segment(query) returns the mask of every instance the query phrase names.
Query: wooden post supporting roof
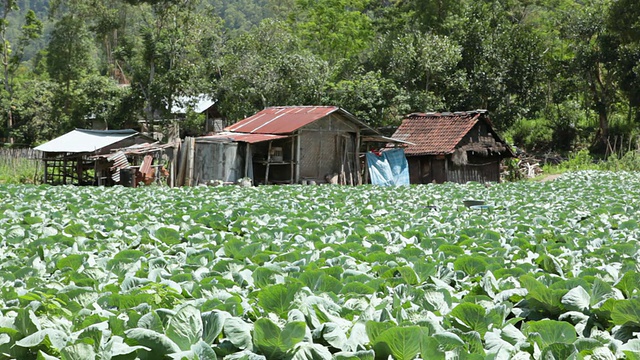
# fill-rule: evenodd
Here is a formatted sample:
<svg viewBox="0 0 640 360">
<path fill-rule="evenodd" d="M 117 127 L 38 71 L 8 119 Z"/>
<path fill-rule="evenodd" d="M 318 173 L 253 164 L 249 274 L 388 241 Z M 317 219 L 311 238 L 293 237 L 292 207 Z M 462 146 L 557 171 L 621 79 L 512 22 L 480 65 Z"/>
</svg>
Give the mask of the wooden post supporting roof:
<svg viewBox="0 0 640 360">
<path fill-rule="evenodd" d="M 249 166 L 252 166 L 251 149 L 251 145 L 250 143 L 246 143 L 245 163 L 244 170 L 244 177 L 249 177 Z"/>
<path fill-rule="evenodd" d="M 297 131 L 296 134 L 295 139 L 296 143 L 295 160 L 295 182 L 298 183 L 300 182 L 300 162 L 301 158 L 300 153 L 301 147 L 300 140 L 301 136 L 300 135 L 300 131 Z"/>
</svg>

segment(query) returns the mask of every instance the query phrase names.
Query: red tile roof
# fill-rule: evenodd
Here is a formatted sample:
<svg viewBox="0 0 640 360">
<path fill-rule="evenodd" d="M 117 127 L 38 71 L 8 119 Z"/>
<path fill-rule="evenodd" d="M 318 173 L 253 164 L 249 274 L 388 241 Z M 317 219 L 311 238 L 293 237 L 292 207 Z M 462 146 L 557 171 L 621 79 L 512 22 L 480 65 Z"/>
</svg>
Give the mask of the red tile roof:
<svg viewBox="0 0 640 360">
<path fill-rule="evenodd" d="M 425 155 L 441 155 L 453 153 L 457 145 L 463 138 L 475 125 L 486 111 L 474 111 L 470 112 L 442 113 L 418 113 L 410 114 L 401 124 L 392 137 L 392 138 L 413 143 L 405 148 L 405 154 L 410 156 Z"/>
<path fill-rule="evenodd" d="M 308 124 L 331 114 L 337 111 L 341 111 L 347 116 L 352 117 L 350 114 L 336 106 L 287 106 L 285 107 L 273 107 L 267 108 L 226 128 L 226 131 L 263 134 L 289 134 Z"/>
</svg>

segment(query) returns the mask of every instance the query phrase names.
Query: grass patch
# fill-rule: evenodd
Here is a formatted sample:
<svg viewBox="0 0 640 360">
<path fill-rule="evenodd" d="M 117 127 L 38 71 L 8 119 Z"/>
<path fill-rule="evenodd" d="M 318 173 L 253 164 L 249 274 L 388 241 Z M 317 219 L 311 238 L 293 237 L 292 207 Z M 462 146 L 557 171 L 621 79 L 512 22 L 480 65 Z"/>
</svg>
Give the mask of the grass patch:
<svg viewBox="0 0 640 360">
<path fill-rule="evenodd" d="M 39 184 L 41 181 L 41 165 L 40 160 L 24 158 L 17 158 L 0 156 L 0 184 Z"/>
<path fill-rule="evenodd" d="M 592 170 L 611 171 L 640 171 L 640 152 L 633 150 L 628 152 L 623 156 L 619 158 L 614 155 L 605 160 L 599 160 L 592 157 L 587 150 L 582 150 L 570 155 L 568 160 L 556 165 L 545 165 L 542 167 L 543 173 L 537 178 L 541 178 L 549 175 L 560 174 L 570 171 Z"/>
</svg>

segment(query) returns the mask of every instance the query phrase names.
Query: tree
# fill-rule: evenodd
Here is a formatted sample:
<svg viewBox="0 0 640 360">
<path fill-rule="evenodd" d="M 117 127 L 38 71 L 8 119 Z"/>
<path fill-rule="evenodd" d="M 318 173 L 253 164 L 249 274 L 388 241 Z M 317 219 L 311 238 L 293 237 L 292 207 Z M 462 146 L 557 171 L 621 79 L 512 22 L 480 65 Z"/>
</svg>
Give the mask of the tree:
<svg viewBox="0 0 640 360">
<path fill-rule="evenodd" d="M 496 0 L 490 0 L 471 4 L 464 12 L 464 26 L 460 27 L 450 36 L 462 46 L 462 59 L 459 64 L 458 69 L 464 72 L 464 80 L 458 81 L 459 87 L 449 87 L 449 104 L 455 108 L 470 109 L 488 109 L 492 114 L 492 119 L 497 127 L 502 130 L 509 128 L 517 119 L 535 114 L 542 104 L 542 85 L 544 81 L 543 54 L 545 49 L 540 39 L 528 23 L 522 21 L 521 17 L 513 15 L 513 10 L 508 3 Z"/>
<path fill-rule="evenodd" d="M 610 50 L 615 48 L 610 35 L 605 26 L 605 17 L 601 14 L 607 14 L 610 4 L 610 0 L 591 0 L 581 3 L 575 3 L 571 12 L 567 12 L 561 34 L 568 43 L 573 56 L 569 64 L 567 78 L 575 74 L 576 83 L 580 85 L 580 89 L 584 95 L 583 100 L 586 107 L 592 109 L 598 115 L 598 129 L 594 137 L 593 145 L 595 149 L 603 150 L 609 135 L 609 127 L 610 115 L 614 110 L 618 98 L 616 78 L 613 65 L 616 54 Z"/>
<path fill-rule="evenodd" d="M 54 80 L 64 85 L 65 91 L 71 91 L 73 83 L 79 80 L 86 74 L 96 71 L 95 62 L 93 56 L 93 44 L 91 40 L 91 35 L 83 19 L 72 15 L 66 15 L 56 22 L 48 47 L 47 68 L 49 76 Z"/>
<path fill-rule="evenodd" d="M 282 22 L 265 20 L 260 26 L 228 42 L 221 70 L 221 75 L 218 85 L 218 95 L 221 110 L 231 119 L 240 119 L 268 106 L 312 104 L 321 102 L 323 90 L 331 72 L 327 62 L 302 49 L 298 41 Z"/>
<path fill-rule="evenodd" d="M 412 109 L 406 89 L 399 88 L 393 80 L 383 77 L 380 71 L 372 72 L 354 74 L 350 79 L 339 80 L 335 83 L 328 83 L 322 103 L 328 104 L 342 107 L 370 126 L 375 127 L 398 125 L 400 119 Z"/>
<path fill-rule="evenodd" d="M 389 1 L 379 1 L 371 2 L 368 6 L 369 10 L 373 13 L 374 22 L 379 32 L 386 33 L 402 34 L 408 28 L 424 33 L 433 33 L 439 35 L 451 35 L 451 29 L 457 26 L 465 26 L 461 21 L 464 10 L 466 6 L 467 0 L 393 0 Z"/>
<path fill-rule="evenodd" d="M 95 53 L 91 34 L 82 18 L 73 14 L 66 14 L 56 22 L 47 50 L 47 71 L 50 77 L 58 86 L 54 102 L 55 106 L 50 120 L 60 123 L 59 128 L 64 131 L 72 128 L 85 126 L 87 113 L 80 117 L 74 107 L 79 106 L 78 85 L 84 77 L 96 72 L 95 58 L 91 55 Z"/>
<path fill-rule="evenodd" d="M 364 12 L 370 0 L 296 0 L 299 7 L 292 15 L 294 19 L 293 27 L 295 35 L 302 40 L 302 45 L 331 64 L 335 64 L 344 59 L 349 59 L 358 54 L 367 47 L 374 34 L 371 19 Z"/>
<path fill-rule="evenodd" d="M 16 84 L 15 89 L 14 107 L 15 119 L 12 135 L 19 144 L 31 145 L 43 142 L 51 139 L 58 135 L 63 131 L 60 127 L 60 123 L 50 120 L 51 116 L 54 112 L 54 103 L 57 86 L 52 81 L 37 79 L 27 79 Z"/>
<path fill-rule="evenodd" d="M 0 49 L 2 50 L 1 57 L 3 76 L 2 80 L 4 93 L 2 106 L 5 110 L 6 122 L 6 133 L 9 143 L 15 142 L 11 134 L 14 127 L 14 77 L 23 60 L 24 50 L 31 40 L 37 39 L 42 34 L 42 24 L 37 18 L 34 12 L 30 10 L 26 13 L 25 20 L 17 47 L 13 49 L 7 35 L 9 25 L 8 16 L 14 11 L 19 10 L 16 0 L 2 0 L 2 17 L 0 20 Z"/>
<path fill-rule="evenodd" d="M 607 18 L 606 27 L 616 43 L 614 50 L 616 54 L 614 65 L 616 69 L 617 81 L 629 104 L 629 120 L 632 120 L 632 112 L 634 108 L 636 113 L 635 119 L 637 123 L 640 123 L 640 17 L 640 3 L 636 1 L 624 0 L 619 0 L 612 3 Z"/>
<path fill-rule="evenodd" d="M 129 95 L 130 89 L 127 87 L 122 87 L 112 78 L 95 74 L 93 74 L 83 78 L 78 84 L 76 105 L 73 110 L 72 118 L 77 119 L 81 119 L 85 123 L 77 125 L 86 126 L 92 126 L 91 122 L 102 125 L 101 127 L 115 129 L 121 128 L 127 123 L 132 123 L 132 114 L 122 113 L 123 100 Z"/>
<path fill-rule="evenodd" d="M 210 86 L 204 82 L 209 79 L 206 74 L 208 60 L 204 56 L 206 46 L 211 44 L 211 39 L 217 36 L 220 22 L 218 18 L 205 15 L 200 9 L 200 0 L 171 0 L 141 1 L 129 0 L 128 2 L 139 7 L 142 17 L 142 25 L 139 29 L 140 42 L 128 53 L 124 53 L 122 59 L 132 74 L 132 90 L 144 101 L 144 116 L 147 121 L 152 123 L 159 120 L 167 119 L 168 113 L 177 98 L 197 94 Z"/>
<path fill-rule="evenodd" d="M 412 110 L 416 111 L 443 110 L 447 106 L 444 97 L 447 88 L 455 75 L 455 69 L 461 59 L 461 48 L 453 41 L 447 37 L 407 29 L 401 36 L 388 36 L 375 56 L 386 63 L 378 65 L 384 69 L 387 76 L 394 80 L 399 86 L 407 90 L 413 99 Z"/>
</svg>

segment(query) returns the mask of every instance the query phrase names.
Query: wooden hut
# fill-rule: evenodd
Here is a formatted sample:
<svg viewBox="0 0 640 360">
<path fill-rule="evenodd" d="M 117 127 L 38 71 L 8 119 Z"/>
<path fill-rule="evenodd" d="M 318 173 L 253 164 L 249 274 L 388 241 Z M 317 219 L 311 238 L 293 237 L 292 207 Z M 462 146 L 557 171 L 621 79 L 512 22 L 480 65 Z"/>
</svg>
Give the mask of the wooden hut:
<svg viewBox="0 0 640 360">
<path fill-rule="evenodd" d="M 360 155 L 359 151 L 361 142 L 365 139 L 381 141 L 378 133 L 341 108 L 333 106 L 286 106 L 267 108 L 226 128 L 224 132 L 195 139 L 195 155 L 193 175 L 195 183 L 205 183 L 212 180 L 232 182 L 244 177 L 252 178 L 254 184 L 291 184 L 308 182 L 356 185 L 362 183 Z"/>
<path fill-rule="evenodd" d="M 471 181 L 484 182 L 500 182 L 500 164 L 502 159 L 515 156 L 509 146 L 495 131 L 486 110 L 475 111 L 448 113 L 416 113 L 408 115 L 393 135 L 392 138 L 413 143 L 405 147 L 405 153 L 409 166 L 410 180 L 411 184 L 442 183 L 446 181 L 464 183 Z"/>
<path fill-rule="evenodd" d="M 112 171 L 113 166 L 120 167 L 128 161 L 123 155 L 119 157 L 117 153 L 112 153 L 112 150 L 128 147 L 133 145 L 146 143 L 153 140 L 133 130 L 96 130 L 76 129 L 35 148 L 43 153 L 42 158 L 44 166 L 43 182 L 48 184 L 105 185 L 112 183 Z"/>
</svg>

